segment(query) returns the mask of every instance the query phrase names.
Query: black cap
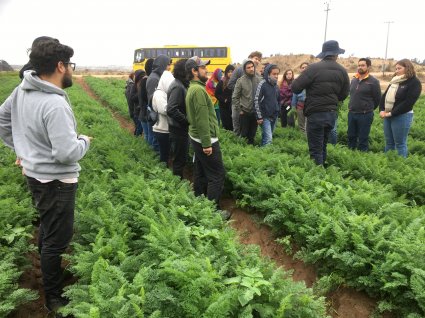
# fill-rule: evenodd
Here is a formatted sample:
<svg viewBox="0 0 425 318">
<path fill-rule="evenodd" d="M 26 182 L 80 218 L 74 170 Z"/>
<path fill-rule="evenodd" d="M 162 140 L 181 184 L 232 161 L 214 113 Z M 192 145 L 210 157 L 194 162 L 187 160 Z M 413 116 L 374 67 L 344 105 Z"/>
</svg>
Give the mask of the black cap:
<svg viewBox="0 0 425 318">
<path fill-rule="evenodd" d="M 210 64 L 210 60 L 202 60 L 197 56 L 193 56 L 193 57 L 187 60 L 185 66 L 185 68 L 187 72 L 191 72 L 191 71 L 194 67 L 195 69 L 201 66 L 205 66 Z"/>
</svg>

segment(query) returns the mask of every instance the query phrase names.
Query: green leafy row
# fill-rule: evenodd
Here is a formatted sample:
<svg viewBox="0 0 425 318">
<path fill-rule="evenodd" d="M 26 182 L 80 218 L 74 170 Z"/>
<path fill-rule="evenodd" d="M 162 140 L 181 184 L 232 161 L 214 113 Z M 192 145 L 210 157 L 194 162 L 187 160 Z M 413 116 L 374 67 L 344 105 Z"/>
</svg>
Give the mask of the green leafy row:
<svg viewBox="0 0 425 318">
<path fill-rule="evenodd" d="M 70 95 L 79 125 L 79 131 L 95 138 L 87 157 L 83 160 L 77 201 L 75 241 L 71 257 L 72 269 L 80 280 L 74 285 L 69 287 L 66 293 L 71 300 L 64 313 L 80 317 L 322 317 L 326 315 L 323 300 L 314 296 L 303 284 L 293 282 L 287 273 L 277 269 L 269 262 L 261 259 L 258 249 L 244 247 L 236 243 L 235 233 L 224 224 L 210 201 L 194 196 L 188 183 L 180 181 L 158 163 L 148 146 L 121 130 L 108 113 L 78 87 L 70 89 Z"/>
</svg>

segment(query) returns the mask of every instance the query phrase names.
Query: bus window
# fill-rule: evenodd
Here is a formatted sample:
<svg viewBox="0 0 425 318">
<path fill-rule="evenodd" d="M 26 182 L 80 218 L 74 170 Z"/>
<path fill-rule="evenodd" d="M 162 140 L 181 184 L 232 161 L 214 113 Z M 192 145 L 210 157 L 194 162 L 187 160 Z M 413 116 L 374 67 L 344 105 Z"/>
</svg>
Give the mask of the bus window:
<svg viewBox="0 0 425 318">
<path fill-rule="evenodd" d="M 170 50 L 171 56 L 169 57 L 179 58 L 180 56 L 180 50 L 178 49 L 172 49 Z"/>
<path fill-rule="evenodd" d="M 219 57 L 226 57 L 226 49 L 224 48 L 217 48 L 216 51 L 217 52 L 216 56 Z"/>
<path fill-rule="evenodd" d="M 134 61 L 135 63 L 139 63 L 143 61 L 145 57 L 144 58 L 144 54 L 143 50 L 136 50 L 135 53 L 134 57 Z"/>
</svg>

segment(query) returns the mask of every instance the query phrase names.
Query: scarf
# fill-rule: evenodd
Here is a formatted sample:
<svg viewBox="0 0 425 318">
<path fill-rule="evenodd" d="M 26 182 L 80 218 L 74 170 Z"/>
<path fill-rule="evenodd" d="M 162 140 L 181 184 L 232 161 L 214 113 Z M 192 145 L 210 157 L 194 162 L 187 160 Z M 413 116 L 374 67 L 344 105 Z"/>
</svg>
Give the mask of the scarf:
<svg viewBox="0 0 425 318">
<path fill-rule="evenodd" d="M 385 100 L 385 112 L 391 112 L 393 108 L 395 102 L 395 98 L 397 91 L 399 87 L 399 83 L 400 83 L 406 80 L 405 74 L 400 76 L 394 76 L 390 82 L 390 85 L 387 91 L 386 97 Z"/>
</svg>

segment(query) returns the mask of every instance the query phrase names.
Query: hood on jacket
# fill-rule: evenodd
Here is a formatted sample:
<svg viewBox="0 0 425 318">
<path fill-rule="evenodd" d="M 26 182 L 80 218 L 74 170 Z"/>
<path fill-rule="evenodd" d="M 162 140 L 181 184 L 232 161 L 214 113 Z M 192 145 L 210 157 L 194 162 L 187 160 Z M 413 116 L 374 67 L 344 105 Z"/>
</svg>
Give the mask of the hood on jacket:
<svg viewBox="0 0 425 318">
<path fill-rule="evenodd" d="M 154 60 L 153 58 L 149 58 L 145 63 L 145 67 L 146 75 L 149 76 L 151 74 Z"/>
<path fill-rule="evenodd" d="M 263 74 L 263 78 L 270 84 L 274 85 L 270 80 L 270 74 L 272 70 L 273 69 L 278 68 L 276 64 L 267 64 L 265 68 Z"/>
<path fill-rule="evenodd" d="M 157 89 L 161 90 L 166 93 L 167 93 L 169 88 L 171 84 L 174 80 L 174 77 L 170 71 L 164 71 L 159 81 Z"/>
<path fill-rule="evenodd" d="M 166 69 L 171 60 L 168 56 L 164 55 L 160 55 L 153 61 L 152 71 L 160 76 L 161 76 Z"/>
<path fill-rule="evenodd" d="M 246 68 L 247 64 L 252 63 L 254 66 L 254 76 L 255 74 L 255 66 L 254 62 L 250 59 L 246 59 L 245 61 L 244 59 L 242 66 L 244 74 L 248 75 L 249 76 L 252 76 L 250 75 L 249 75 L 246 72 Z"/>
<path fill-rule="evenodd" d="M 41 79 L 37 76 L 35 71 L 29 70 L 24 72 L 24 78 L 21 84 L 21 88 L 24 90 L 33 91 L 39 91 L 47 93 L 58 94 L 67 98 L 66 92 L 62 89 L 47 81 L 45 81 Z"/>
<path fill-rule="evenodd" d="M 213 73 L 210 79 L 216 82 L 219 82 L 221 79 L 223 75 L 223 73 L 222 69 L 218 68 L 213 72 Z"/>
</svg>

